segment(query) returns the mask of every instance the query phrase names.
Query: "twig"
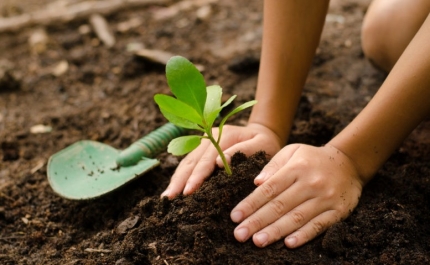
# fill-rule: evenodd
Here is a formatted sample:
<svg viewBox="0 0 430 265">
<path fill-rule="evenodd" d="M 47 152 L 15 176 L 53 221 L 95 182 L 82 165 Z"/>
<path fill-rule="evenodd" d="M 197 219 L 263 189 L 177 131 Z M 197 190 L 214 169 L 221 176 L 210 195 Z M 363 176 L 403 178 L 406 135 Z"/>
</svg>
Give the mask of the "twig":
<svg viewBox="0 0 430 265">
<path fill-rule="evenodd" d="M 90 16 L 90 24 L 92 25 L 95 32 L 99 39 L 108 47 L 113 47 L 116 41 L 114 36 L 110 30 L 109 31 L 109 27 L 108 23 L 104 17 L 98 14 L 94 14 Z"/>
<path fill-rule="evenodd" d="M 5 18 L 0 18 L 0 32 L 17 30 L 23 27 L 34 25 L 45 25 L 61 21 L 65 22 L 80 18 L 87 17 L 95 13 L 99 13 L 104 15 L 119 11 L 121 9 L 141 7 L 149 5 L 164 5 L 171 0 L 106 0 L 104 1 L 87 1 L 67 6 L 59 7 L 52 9 L 48 9 L 36 11 L 22 15 Z"/>
<path fill-rule="evenodd" d="M 39 161 L 30 171 L 31 174 L 34 174 L 35 173 L 45 165 L 45 161 L 43 160 Z"/>
<path fill-rule="evenodd" d="M 165 19 L 172 17 L 178 14 L 179 12 L 188 10 L 194 7 L 199 7 L 207 5 L 214 3 L 215 3 L 219 0 L 184 0 L 176 3 L 168 7 L 161 9 L 154 13 L 154 18 L 158 20 Z"/>
<path fill-rule="evenodd" d="M 87 252 L 92 253 L 96 252 L 94 253 L 109 253 L 113 251 L 106 249 L 99 249 L 87 248 L 83 251 Z"/>
<path fill-rule="evenodd" d="M 0 241 L 7 242 L 5 243 L 12 244 L 11 239 L 13 240 L 14 239 L 20 239 L 24 238 L 24 234 L 23 236 L 14 236 L 0 237 Z"/>
</svg>

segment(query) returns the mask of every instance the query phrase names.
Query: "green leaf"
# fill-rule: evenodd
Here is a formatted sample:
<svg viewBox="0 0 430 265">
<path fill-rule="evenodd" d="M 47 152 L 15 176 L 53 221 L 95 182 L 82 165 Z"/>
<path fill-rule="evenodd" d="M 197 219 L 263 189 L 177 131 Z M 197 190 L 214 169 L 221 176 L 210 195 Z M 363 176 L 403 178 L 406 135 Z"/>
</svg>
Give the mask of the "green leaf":
<svg viewBox="0 0 430 265">
<path fill-rule="evenodd" d="M 204 112 L 204 117 L 208 128 L 211 128 L 214 122 L 222 108 L 220 107 L 221 103 L 222 89 L 219 85 L 215 85 L 207 87 L 207 95 L 205 107 Z"/>
<path fill-rule="evenodd" d="M 162 94 L 158 94 L 153 97 L 155 101 L 158 105 L 163 114 L 165 113 L 169 113 L 173 114 L 178 117 L 203 126 L 203 122 L 201 116 L 196 112 L 197 111 L 185 103 L 173 97 L 166 95 Z"/>
<path fill-rule="evenodd" d="M 168 150 L 167 151 L 172 154 L 177 156 L 186 154 L 190 152 L 200 145 L 202 136 L 192 135 L 190 136 L 184 136 L 176 138 L 171 141 L 168 146 Z"/>
<path fill-rule="evenodd" d="M 193 129 L 205 132 L 202 128 L 198 125 L 197 124 L 185 119 L 178 116 L 173 113 L 170 113 L 162 109 L 160 109 L 165 118 L 170 122 L 176 125 L 177 126 L 189 129 Z"/>
<path fill-rule="evenodd" d="M 247 102 L 239 106 L 233 110 L 224 117 L 220 123 L 219 128 L 219 134 L 218 138 L 217 143 L 219 143 L 222 132 L 223 127 L 228 118 L 235 114 L 239 112 L 256 104 L 257 102 L 256 100 L 252 100 L 252 101 Z"/>
<path fill-rule="evenodd" d="M 198 70 L 190 61 L 183 57 L 179 56 L 175 56 L 170 58 L 166 66 L 166 75 L 168 84 L 176 98 L 194 108 L 201 117 L 203 117 L 205 103 L 206 97 L 206 84 L 203 76 Z"/>
<path fill-rule="evenodd" d="M 230 97 L 221 107 L 222 108 L 223 108 L 229 105 L 236 97 L 236 95 L 234 95 Z"/>
</svg>

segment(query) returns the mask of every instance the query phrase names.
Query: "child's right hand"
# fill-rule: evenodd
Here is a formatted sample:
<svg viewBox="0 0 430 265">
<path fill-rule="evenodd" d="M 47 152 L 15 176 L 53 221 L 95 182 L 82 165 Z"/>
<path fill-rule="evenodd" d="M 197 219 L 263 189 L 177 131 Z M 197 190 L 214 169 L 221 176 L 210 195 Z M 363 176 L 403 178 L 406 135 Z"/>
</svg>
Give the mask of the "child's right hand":
<svg viewBox="0 0 430 265">
<path fill-rule="evenodd" d="M 201 145 L 186 156 L 180 163 L 171 179 L 170 183 L 166 190 L 161 195 L 161 197 L 166 196 L 171 199 L 181 193 L 188 195 L 192 193 L 199 188 L 206 178 L 211 174 L 214 169 L 216 164 L 223 168 L 222 162 L 216 150 L 212 145 L 208 139 L 203 139 Z M 238 151 L 242 152 L 246 155 L 251 155 L 259 151 L 264 150 L 268 155 L 273 156 L 281 149 L 283 141 L 271 130 L 261 124 L 251 123 L 244 127 L 224 125 L 220 145 L 229 163 L 232 156 Z M 213 134 L 215 138 L 218 136 L 218 128 L 214 128 Z"/>
</svg>

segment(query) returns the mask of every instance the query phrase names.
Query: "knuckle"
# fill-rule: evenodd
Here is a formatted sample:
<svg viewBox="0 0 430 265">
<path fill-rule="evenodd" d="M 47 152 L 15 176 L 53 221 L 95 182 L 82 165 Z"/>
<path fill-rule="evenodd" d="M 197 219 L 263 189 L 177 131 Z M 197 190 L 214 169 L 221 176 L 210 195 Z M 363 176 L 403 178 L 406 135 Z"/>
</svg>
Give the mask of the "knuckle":
<svg viewBox="0 0 430 265">
<path fill-rule="evenodd" d="M 219 129 L 216 127 L 217 128 L 212 128 L 212 133 L 214 137 L 217 137 L 219 133 Z M 225 127 L 227 126 L 226 124 Z"/>
<path fill-rule="evenodd" d="M 312 223 L 312 227 L 313 231 L 315 234 L 315 236 L 320 234 L 324 231 L 326 230 L 327 226 L 327 225 L 319 221 L 316 221 Z"/>
<path fill-rule="evenodd" d="M 272 230 L 273 236 L 275 241 L 279 239 L 284 236 L 282 227 L 281 227 L 278 225 L 273 225 Z"/>
<path fill-rule="evenodd" d="M 307 159 L 303 158 L 297 158 L 292 165 L 291 164 L 292 169 L 299 169 L 306 168 L 308 167 L 310 163 Z"/>
<path fill-rule="evenodd" d="M 251 228 L 251 230 L 261 230 L 259 229 L 263 227 L 263 221 L 260 217 L 257 217 L 250 219 L 248 223 L 248 224 Z"/>
<path fill-rule="evenodd" d="M 330 224 L 327 224 L 327 228 L 333 224 L 341 221 L 345 218 L 345 216 L 341 214 L 342 215 L 334 215 L 334 222 Z"/>
<path fill-rule="evenodd" d="M 300 211 L 296 210 L 295 210 L 291 212 L 291 217 L 293 221 L 296 225 L 301 225 L 305 219 L 304 213 Z"/>
<path fill-rule="evenodd" d="M 234 127 L 228 124 L 225 124 L 223 129 L 222 131 L 223 135 L 224 133 L 226 134 L 230 134 L 231 130 L 231 127 Z M 212 130 L 213 133 L 217 133 L 218 135 L 219 131 L 219 127 L 217 127 Z"/>
<path fill-rule="evenodd" d="M 335 207 L 335 211 L 341 216 L 336 219 L 340 219 L 345 216 L 348 216 L 350 212 L 350 208 L 349 205 L 343 204 L 338 204 L 336 208 Z"/>
<path fill-rule="evenodd" d="M 180 166 L 191 167 L 195 167 L 193 166 L 197 163 L 196 159 L 191 158 L 190 156 L 186 156 L 180 163 Z"/>
<path fill-rule="evenodd" d="M 271 161 L 264 167 L 264 171 L 267 172 L 277 172 L 280 168 L 280 167 L 276 161 L 273 160 Z"/>
<path fill-rule="evenodd" d="M 312 177 L 309 183 L 310 188 L 314 189 L 315 190 L 321 190 L 322 188 L 326 183 L 326 182 L 325 178 L 321 175 L 316 175 Z"/>
<path fill-rule="evenodd" d="M 307 243 L 308 242 L 325 231 L 329 226 L 329 223 L 327 223 L 319 221 L 312 221 L 305 226 L 300 229 L 296 231 L 300 236 L 301 240 L 302 238 L 303 243 Z"/>
<path fill-rule="evenodd" d="M 278 216 L 282 216 L 285 212 L 285 203 L 281 200 L 275 199 L 271 201 L 270 202 L 269 206 L 274 213 Z"/>
<path fill-rule="evenodd" d="M 271 199 L 272 198 L 276 195 L 276 191 L 275 186 L 274 184 L 268 181 L 259 187 L 262 193 L 267 199 Z"/>
<path fill-rule="evenodd" d="M 306 243 L 310 241 L 313 237 L 309 232 L 304 229 L 301 229 L 297 230 L 297 231 L 300 236 L 302 242 L 303 240 L 303 243 Z"/>
<path fill-rule="evenodd" d="M 326 189 L 326 191 L 325 198 L 329 200 L 337 199 L 338 197 L 338 193 L 337 193 L 335 188 L 331 187 L 333 188 L 330 188 Z M 342 205 L 341 203 L 340 205 Z"/>
<path fill-rule="evenodd" d="M 213 158 L 205 155 L 201 157 L 199 161 L 199 163 L 214 163 L 215 161 Z"/>
<path fill-rule="evenodd" d="M 258 208 L 258 207 L 255 201 L 253 200 L 249 200 L 248 198 L 242 201 L 243 206 L 242 204 L 242 207 L 244 207 L 245 211 L 249 213 L 251 213 L 255 212 Z"/>
</svg>

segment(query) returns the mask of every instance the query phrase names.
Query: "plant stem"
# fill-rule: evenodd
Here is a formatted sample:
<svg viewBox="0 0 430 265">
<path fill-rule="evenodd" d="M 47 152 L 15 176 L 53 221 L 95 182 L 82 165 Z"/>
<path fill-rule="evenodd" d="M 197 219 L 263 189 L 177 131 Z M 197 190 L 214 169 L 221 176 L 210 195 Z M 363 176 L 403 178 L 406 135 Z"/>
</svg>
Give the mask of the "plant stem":
<svg viewBox="0 0 430 265">
<path fill-rule="evenodd" d="M 227 175 L 231 176 L 232 174 L 232 172 L 226 160 L 225 156 L 218 143 L 216 142 L 211 133 L 207 133 L 209 139 L 212 143 L 218 152 L 222 160 L 224 166 L 225 172 L 226 170 Z"/>
</svg>

